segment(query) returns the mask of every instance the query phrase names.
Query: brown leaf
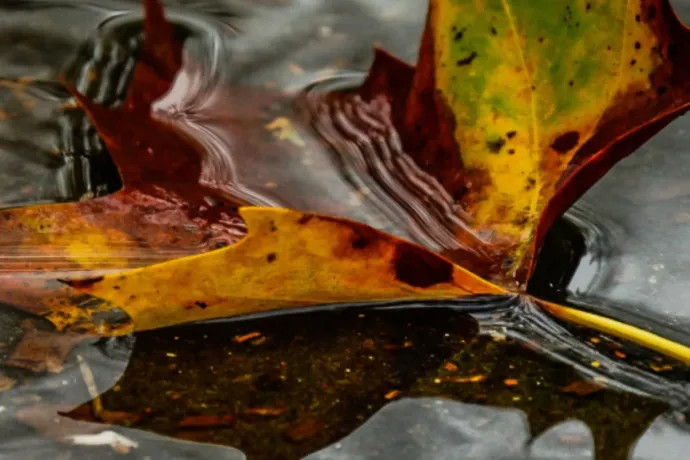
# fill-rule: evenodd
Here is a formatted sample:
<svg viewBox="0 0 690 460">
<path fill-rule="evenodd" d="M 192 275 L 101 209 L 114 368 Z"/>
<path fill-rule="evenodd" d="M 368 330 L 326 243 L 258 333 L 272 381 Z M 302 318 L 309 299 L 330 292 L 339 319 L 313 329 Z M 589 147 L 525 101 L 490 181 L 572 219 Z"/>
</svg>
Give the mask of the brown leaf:
<svg viewBox="0 0 690 460">
<path fill-rule="evenodd" d="M 314 418 L 308 418 L 292 426 L 285 431 L 285 436 L 290 442 L 297 443 L 303 442 L 317 435 L 325 426 L 322 422 Z"/>
<path fill-rule="evenodd" d="M 287 409 L 282 407 L 259 407 L 257 408 L 249 408 L 242 411 L 242 415 L 247 416 L 251 416 L 270 417 L 279 416 L 286 412 Z"/>
<path fill-rule="evenodd" d="M 452 264 L 447 260 L 420 247 L 352 221 L 274 208 L 242 208 L 241 212 L 249 228 L 248 236 L 237 244 L 212 252 L 118 274 L 112 274 L 87 282 L 69 282 L 76 290 L 107 300 L 99 309 L 85 309 L 73 304 L 53 307 L 45 316 L 60 329 L 73 328 L 107 334 L 122 334 L 134 330 L 148 330 L 196 320 L 208 319 L 294 307 L 368 301 L 372 302 L 458 298 L 479 294 L 503 294 L 503 290 Z M 111 330 L 101 321 L 102 315 L 115 307 L 122 309 L 133 321 L 132 326 L 117 322 Z"/>
<path fill-rule="evenodd" d="M 63 370 L 65 361 L 74 348 L 83 341 L 92 338 L 81 334 L 59 333 L 36 329 L 35 324 L 32 320 L 24 320 L 21 325 L 25 332 L 21 340 L 17 345 L 9 358 L 4 363 L 5 365 L 18 367 L 37 372 L 47 371 L 53 373 L 57 373 Z"/>
<path fill-rule="evenodd" d="M 234 417 L 229 414 L 224 415 L 203 415 L 187 416 L 176 425 L 180 429 L 207 429 L 227 427 L 233 425 L 235 421 Z"/>
<path fill-rule="evenodd" d="M 602 390 L 605 387 L 601 384 L 590 380 L 582 380 L 578 381 L 575 381 L 566 386 L 561 389 L 567 393 L 571 393 L 575 394 L 579 396 L 587 396 Z"/>
</svg>

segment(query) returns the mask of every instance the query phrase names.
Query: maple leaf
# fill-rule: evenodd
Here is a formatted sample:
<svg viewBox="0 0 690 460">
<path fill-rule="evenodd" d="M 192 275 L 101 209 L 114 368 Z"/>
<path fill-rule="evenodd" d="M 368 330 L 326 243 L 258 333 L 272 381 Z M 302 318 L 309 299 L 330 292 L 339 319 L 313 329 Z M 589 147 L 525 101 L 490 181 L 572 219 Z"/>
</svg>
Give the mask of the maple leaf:
<svg viewBox="0 0 690 460">
<path fill-rule="evenodd" d="M 483 296 L 509 296 L 514 294 L 479 277 L 444 258 L 421 247 L 353 221 L 277 208 L 239 208 L 249 228 L 249 234 L 238 243 L 222 249 L 141 268 L 94 278 L 65 280 L 75 290 L 78 302 L 65 302 L 44 313 L 59 330 L 109 336 L 159 328 L 195 321 L 244 315 L 290 308 L 359 303 L 426 301 L 451 301 L 463 298 L 476 301 Z M 556 317 L 626 339 L 690 364 L 690 348 L 615 320 L 537 299 L 531 299 Z M 99 298 L 101 303 L 81 304 L 83 293 Z"/>
<path fill-rule="evenodd" d="M 385 99 L 409 153 L 426 173 L 435 176 L 462 208 L 466 225 L 458 228 L 458 238 L 467 245 L 466 269 L 420 247 L 347 220 L 277 209 L 241 209 L 250 234 L 225 249 L 101 277 L 67 281 L 60 302 L 43 302 L 43 313 L 59 330 L 115 335 L 199 320 L 296 307 L 357 302 L 444 300 L 479 295 L 511 295 L 510 291 L 484 279 L 495 279 L 507 287 L 527 280 L 544 232 L 575 198 L 613 164 L 686 108 L 687 92 L 679 56 L 688 33 L 673 14 L 666 0 L 651 1 L 644 12 L 617 1 L 608 6 L 580 2 L 567 8 L 563 2 L 551 2 L 538 12 L 552 19 L 557 7 L 567 26 L 556 34 L 530 4 L 494 0 L 478 10 L 471 1 L 433 0 L 416 70 L 380 51 L 367 81 L 358 92 L 334 97 L 356 97 L 355 105 Z M 46 237 L 49 248 L 59 248 L 71 262 L 82 266 L 110 259 L 113 242 L 155 244 L 198 236 L 167 225 L 171 219 L 150 219 L 146 203 L 152 200 L 184 221 L 207 227 L 235 242 L 241 235 L 225 210 L 207 206 L 209 197 L 226 202 L 228 197 L 199 183 L 202 148 L 151 115 L 151 104 L 168 90 L 181 61 L 181 51 L 157 1 L 147 0 L 146 39 L 125 103 L 113 110 L 97 106 L 72 90 L 107 144 L 123 179 L 124 189 L 110 197 L 74 204 L 16 210 L 8 228 L 29 238 Z M 690 348 L 608 318 L 534 299 L 540 305 L 557 317 L 622 337 L 690 363 Z M 86 260 L 72 248 L 77 234 L 89 251 L 103 250 L 99 257 Z M 83 306 L 83 292 L 101 299 L 98 305 Z M 456 22 L 462 17 L 472 17 L 467 26 Z M 47 237 L 44 222 L 51 223 Z"/>
<path fill-rule="evenodd" d="M 86 111 L 105 143 L 120 173 L 124 188 L 111 195 L 77 202 L 10 209 L 0 212 L 0 247 L 6 268 L 14 273 L 58 272 L 67 273 L 86 269 L 105 270 L 142 265 L 195 253 L 233 243 L 244 235 L 245 229 L 236 212 L 236 203 L 225 194 L 200 184 L 203 150 L 195 141 L 169 126 L 164 117 L 152 114 L 152 105 L 169 90 L 182 64 L 182 46 L 175 37 L 173 25 L 164 18 L 161 4 L 154 0 L 145 0 L 144 39 L 124 102 L 116 108 L 105 108 L 88 100 L 70 85 L 66 85 L 80 106 Z M 3 277 L 0 299 L 29 311 L 41 309 L 62 292 L 61 287 L 41 277 Z"/>
<path fill-rule="evenodd" d="M 342 303 L 455 299 L 475 295 L 505 294 L 504 290 L 476 276 L 464 269 L 418 246 L 356 222 L 283 209 L 281 208 L 240 208 L 249 232 L 240 242 L 220 250 L 107 276 L 66 282 L 79 291 L 109 301 L 98 306 L 91 304 L 81 308 L 72 304 L 54 307 L 46 317 L 60 329 L 114 335 L 169 326 L 186 322 L 256 313 L 280 309 Z M 120 306 L 132 321 L 108 323 L 105 313 L 114 311 Z"/>
</svg>

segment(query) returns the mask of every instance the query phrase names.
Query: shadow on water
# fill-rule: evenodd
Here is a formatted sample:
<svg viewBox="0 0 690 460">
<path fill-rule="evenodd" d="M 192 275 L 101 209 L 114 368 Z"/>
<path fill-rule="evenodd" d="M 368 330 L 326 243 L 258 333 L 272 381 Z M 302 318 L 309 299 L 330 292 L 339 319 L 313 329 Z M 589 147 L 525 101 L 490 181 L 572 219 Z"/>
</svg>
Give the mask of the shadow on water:
<svg viewBox="0 0 690 460">
<path fill-rule="evenodd" d="M 242 458 L 238 451 L 176 441 L 150 434 L 156 433 L 180 439 L 233 446 L 255 459 L 298 459 L 345 437 L 389 402 L 405 396 L 439 396 L 475 404 L 522 409 L 535 435 L 568 418 L 583 420 L 592 430 L 598 458 L 623 458 L 653 420 L 670 407 L 682 413 L 688 406 L 686 367 L 628 343 L 551 319 L 527 301 L 499 297 L 446 304 L 332 309 L 187 326 L 107 340 L 61 337 L 40 319 L 4 306 L 0 318 L 0 352 L 5 363 L 0 377 L 1 456 L 29 458 L 107 458 L 119 449 L 139 456 L 189 453 L 200 458 Z M 381 128 L 382 143 L 366 140 L 347 120 L 320 127 L 304 123 L 305 113 L 318 112 L 319 91 L 356 85 L 364 76 L 374 43 L 414 62 L 423 21 L 424 1 L 309 0 L 295 1 L 191 0 L 166 3 L 189 53 L 175 86 L 153 109 L 205 147 L 202 180 L 246 203 L 288 207 L 354 218 L 439 251 L 456 249 L 447 229 L 455 225 L 445 192 L 419 173 L 396 145 L 396 132 Z M 122 101 L 133 69 L 142 28 L 138 3 L 122 0 L 63 2 L 4 2 L 0 9 L 0 171 L 0 205 L 7 208 L 39 203 L 68 202 L 111 194 L 122 186 L 117 170 L 86 114 L 74 107 L 58 76 L 62 74 L 87 96 L 108 106 Z M 529 291 L 544 298 L 574 304 L 648 328 L 688 344 L 687 257 L 680 248 L 688 227 L 687 118 L 681 118 L 602 180 L 552 229 Z M 279 119 L 291 120 L 290 142 L 278 138 L 265 127 Z M 366 121 L 382 127 L 381 113 L 370 113 Z M 679 12 L 688 16 L 690 3 L 677 1 Z M 99 423 L 112 424 L 106 437 Z M 148 263 L 133 257 L 129 265 Z"/>
</svg>

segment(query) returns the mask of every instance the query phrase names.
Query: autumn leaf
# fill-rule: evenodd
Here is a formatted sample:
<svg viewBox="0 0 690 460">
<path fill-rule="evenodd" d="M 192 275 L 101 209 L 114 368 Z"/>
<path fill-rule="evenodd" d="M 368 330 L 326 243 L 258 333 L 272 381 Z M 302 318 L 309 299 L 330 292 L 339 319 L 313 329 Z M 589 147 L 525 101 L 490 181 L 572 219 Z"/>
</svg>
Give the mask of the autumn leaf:
<svg viewBox="0 0 690 460">
<path fill-rule="evenodd" d="M 274 208 L 241 208 L 241 214 L 248 227 L 249 234 L 237 244 L 209 253 L 97 278 L 67 282 L 75 289 L 110 302 L 95 309 L 93 305 L 83 308 L 70 304 L 52 309 L 46 315 L 58 328 L 100 333 L 125 333 L 158 328 L 193 321 L 250 314 L 280 309 L 341 303 L 451 299 L 478 294 L 505 294 L 502 289 L 487 282 L 458 266 L 418 246 L 352 221 Z M 112 332 L 102 320 L 115 307 L 121 308 L 134 323 L 115 323 Z"/>
<path fill-rule="evenodd" d="M 560 128 L 571 129 L 571 117 L 583 126 L 588 119 L 592 138 L 600 120 L 617 119 L 608 113 L 622 103 L 618 93 L 643 81 L 636 74 L 614 79 L 621 63 L 613 59 L 600 69 L 601 52 L 591 60 L 584 54 L 567 54 L 561 60 L 579 56 L 561 70 L 542 74 L 537 65 L 559 57 L 559 47 L 574 42 L 561 34 L 550 33 L 540 21 L 527 21 L 531 9 L 521 5 L 514 13 L 506 2 L 475 10 L 468 5 L 433 0 L 417 72 L 381 51 L 360 94 L 372 98 L 384 93 L 392 97 L 391 104 L 405 107 L 394 112 L 408 144 L 425 139 L 425 148 L 411 153 L 426 169 L 443 166 L 442 184 L 455 193 L 451 186 L 461 184 L 464 196 L 458 198 L 472 218 L 470 223 L 478 233 L 463 240 L 488 262 L 493 276 L 505 281 L 526 256 L 527 247 L 534 242 L 536 224 L 580 144 L 584 144 L 585 135 L 566 151 L 553 156 Z M 349 302 L 451 299 L 478 294 L 504 295 L 508 293 L 447 260 L 411 244 L 350 221 L 288 211 L 255 208 L 242 210 L 250 233 L 243 240 L 219 251 L 103 277 L 68 282 L 75 289 L 103 300 L 97 307 L 74 302 L 61 291 L 60 301 L 45 304 L 47 317 L 60 329 L 105 334 L 119 334 L 188 322 L 278 309 Z M 182 215 L 180 221 L 221 222 L 220 211 L 207 212 L 207 198 L 215 192 L 199 184 L 200 147 L 151 115 L 151 103 L 166 92 L 181 62 L 181 52 L 158 3 L 147 0 L 146 42 L 124 105 L 107 110 L 74 93 L 80 104 L 87 110 L 112 154 L 123 178 L 124 190 L 110 199 L 117 203 L 129 193 L 168 203 Z M 164 226 L 137 234 L 137 201 L 146 201 L 135 195 L 120 214 L 93 212 L 69 204 L 63 224 L 47 226 L 57 234 L 49 233 L 48 247 L 61 248 L 68 259 L 82 266 L 112 259 L 113 242 L 133 237 L 160 245 L 153 236 L 178 235 Z M 658 30 L 649 33 L 648 21 L 634 21 L 638 26 L 627 24 L 625 9 L 581 6 L 591 22 L 615 20 L 623 29 L 594 34 L 570 15 L 565 22 L 576 38 L 582 36 L 591 54 L 603 41 L 625 41 L 628 31 L 649 47 Z M 684 347 L 618 322 L 541 301 L 542 307 L 561 318 L 621 336 L 684 359 L 690 355 Z M 561 76 L 581 75 L 580 88 L 585 94 L 599 78 L 606 80 L 610 98 L 587 97 L 582 105 L 568 102 L 570 80 L 564 85 Z M 69 235 L 86 230 L 82 244 L 101 251 L 102 258 L 83 260 Z M 48 208 L 38 208 L 38 219 L 11 219 L 44 230 L 54 216 Z M 517 184 L 527 171 L 540 179 L 527 191 Z M 474 14 L 473 32 L 455 22 L 462 13 Z M 478 235 L 488 228 L 496 235 L 484 248 Z M 481 46 L 482 55 L 472 50 L 467 58 L 458 58 L 466 46 Z M 651 73 L 660 64 L 653 56 L 644 61 Z M 475 170 L 483 168 L 491 181 L 477 181 Z M 542 48 L 526 47 L 536 33 Z M 520 58 L 507 58 L 504 51 L 512 47 Z M 516 224 L 515 213 L 527 210 L 526 218 Z M 508 90 L 512 81 L 520 82 L 517 92 Z M 630 52 L 619 44 L 621 60 Z M 541 140 L 556 136 L 547 147 Z M 541 110 L 554 106 L 548 117 Z M 453 72 L 447 73 L 449 63 L 455 63 Z M 166 168 L 160 163 L 165 152 Z M 414 117 L 429 117 L 422 123 Z"/>
<path fill-rule="evenodd" d="M 163 117 L 152 114 L 152 104 L 168 91 L 182 63 L 182 46 L 175 37 L 172 24 L 165 19 L 160 3 L 154 0 L 145 0 L 144 38 L 125 101 L 118 107 L 106 108 L 92 102 L 68 85 L 77 102 L 87 113 L 107 146 L 121 176 L 123 188 L 112 195 L 75 202 L 9 209 L 0 212 L 0 259 L 5 270 L 13 273 L 13 277 L 2 277 L 0 299 L 28 311 L 42 309 L 63 290 L 37 274 L 54 272 L 63 274 L 86 270 L 108 270 L 136 267 L 224 246 L 240 239 L 245 233 L 244 225 L 237 215 L 234 201 L 223 193 L 200 184 L 203 150 L 196 142 L 170 127 Z"/>
<path fill-rule="evenodd" d="M 56 260 L 64 260 L 63 265 L 51 269 L 70 270 L 76 267 L 93 268 L 120 259 L 119 267 L 128 266 L 121 259 L 124 252 L 133 251 L 131 259 L 150 257 L 161 250 L 176 248 L 193 248 L 192 252 L 198 252 L 200 246 L 206 250 L 216 243 L 230 244 L 245 234 L 231 198 L 200 183 L 203 148 L 192 139 L 170 126 L 163 116 L 153 113 L 152 105 L 169 90 L 182 64 L 182 45 L 174 36 L 173 25 L 165 19 L 161 4 L 155 0 L 145 0 L 144 38 L 124 103 L 109 109 L 93 102 L 66 83 L 80 107 L 84 109 L 108 148 L 122 179 L 123 189 L 109 196 L 69 203 L 12 209 L 0 212 L 0 246 L 11 253 L 13 247 L 33 248 Z"/>
<path fill-rule="evenodd" d="M 294 211 L 262 208 L 241 208 L 248 235 L 237 222 L 232 199 L 200 182 L 202 147 L 151 113 L 152 102 L 167 91 L 182 60 L 181 51 L 157 1 L 147 0 L 146 39 L 125 103 L 113 110 L 99 106 L 72 90 L 79 104 L 87 111 L 107 145 L 122 177 L 124 189 L 109 197 L 73 204 L 15 210 L 7 226 L 23 238 L 41 240 L 46 248 L 82 268 L 93 268 L 114 259 L 113 249 L 135 243 L 154 254 L 168 243 L 172 248 L 183 238 L 223 238 L 232 245 L 215 251 L 100 277 L 67 281 L 58 299 L 42 303 L 42 313 L 61 331 L 115 335 L 202 320 L 290 308 L 358 302 L 445 300 L 477 295 L 510 295 L 510 291 L 492 284 L 471 271 L 520 291 L 530 272 L 543 233 L 568 204 L 612 164 L 685 109 L 683 72 L 669 52 L 671 44 L 680 48 L 686 32 L 663 0 L 653 3 L 659 10 L 636 13 L 618 1 L 608 6 L 581 2 L 567 9 L 562 2 L 551 2 L 538 12 L 548 18 L 561 11 L 566 25 L 555 31 L 535 13 L 534 5 L 488 2 L 485 9 L 473 9 L 474 2 L 433 0 L 416 71 L 379 50 L 370 76 L 356 95 L 361 103 L 383 96 L 394 109 L 390 112 L 415 163 L 446 187 L 466 225 L 458 227 L 458 239 L 466 246 L 467 259 L 453 255 L 465 268 L 415 245 L 352 221 Z M 538 305 L 559 318 L 627 339 L 690 363 L 690 348 L 607 318 L 535 299 Z M 265 126 L 281 139 L 295 141 L 296 132 L 279 118 Z M 630 66 L 643 65 L 634 72 L 622 63 L 635 53 L 640 54 Z M 83 293 L 91 294 L 93 301 L 84 302 Z"/>
<path fill-rule="evenodd" d="M 249 234 L 237 244 L 219 250 L 101 277 L 65 281 L 77 293 L 64 297 L 43 315 L 61 331 L 111 336 L 159 328 L 190 322 L 302 307 L 385 301 L 447 301 L 472 296 L 512 294 L 478 277 L 470 272 L 423 248 L 353 221 L 275 208 L 241 208 L 241 213 L 248 226 Z M 634 326 L 601 316 L 537 299 L 531 299 L 557 318 L 628 340 L 690 364 L 690 348 Z M 94 296 L 100 303 L 86 302 L 80 293 Z"/>
<path fill-rule="evenodd" d="M 536 254 L 551 224 L 616 162 L 633 151 L 674 118 L 686 112 L 690 98 L 687 58 L 690 33 L 674 14 L 667 0 L 651 0 L 646 2 L 608 1 L 534 1 L 492 0 L 480 3 L 470 0 L 432 0 L 416 69 L 409 67 L 381 51 L 358 95 L 367 103 L 381 97 L 389 100 L 393 121 L 402 135 L 407 152 L 421 168 L 438 180 L 461 208 L 466 225 L 456 228 L 459 239 L 480 241 L 456 259 L 476 258 L 479 251 L 485 260 L 472 260 L 472 269 L 481 275 L 508 286 L 516 280 L 524 284 L 533 270 Z"/>
</svg>

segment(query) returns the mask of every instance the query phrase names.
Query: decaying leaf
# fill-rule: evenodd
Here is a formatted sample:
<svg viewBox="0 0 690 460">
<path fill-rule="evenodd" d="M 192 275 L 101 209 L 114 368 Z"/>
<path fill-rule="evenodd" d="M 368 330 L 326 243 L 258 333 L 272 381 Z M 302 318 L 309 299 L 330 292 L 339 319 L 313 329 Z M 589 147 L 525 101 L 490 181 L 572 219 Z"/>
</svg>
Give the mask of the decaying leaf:
<svg viewBox="0 0 690 460">
<path fill-rule="evenodd" d="M 186 417 L 178 423 L 177 428 L 188 430 L 199 429 L 211 429 L 232 426 L 235 421 L 234 417 L 229 414 L 224 415 L 195 415 Z"/>
<path fill-rule="evenodd" d="M 191 321 L 240 315 L 278 309 L 351 302 L 398 300 L 449 299 L 478 294 L 504 294 L 503 290 L 440 257 L 413 244 L 388 235 L 356 222 L 274 208 L 241 208 L 241 213 L 249 229 L 248 235 L 237 244 L 203 255 L 194 256 L 144 268 L 92 279 L 68 282 L 77 290 L 106 300 L 111 303 L 97 309 L 68 305 L 52 309 L 46 316 L 60 329 L 75 328 L 105 333 L 100 319 L 107 308 L 120 307 L 133 321 L 134 330 L 147 330 Z M 130 332 L 130 324 L 118 324 L 112 333 Z"/>
<path fill-rule="evenodd" d="M 457 237 L 468 247 L 467 258 L 455 258 L 485 279 L 425 249 L 351 221 L 287 210 L 242 207 L 243 224 L 235 213 L 236 201 L 200 182 L 202 146 L 152 113 L 152 103 L 167 92 L 182 62 L 182 52 L 157 0 L 146 0 L 146 39 L 125 103 L 113 110 L 96 105 L 71 88 L 79 104 L 86 110 L 104 140 L 122 176 L 123 190 L 108 197 L 72 204 L 12 210 L 0 215 L 0 224 L 7 229 L 7 244 L 40 245 L 42 253 L 68 260 L 67 270 L 100 267 L 127 268 L 129 260 L 118 260 L 118 248 L 137 246 L 144 255 L 159 255 L 162 248 L 184 246 L 207 251 L 218 238 L 230 247 L 129 271 L 67 282 L 59 302 L 41 302 L 42 313 L 60 330 L 115 335 L 201 320 L 290 308 L 339 303 L 451 299 L 480 294 L 507 295 L 507 291 L 484 279 L 496 280 L 511 289 L 523 289 L 544 234 L 555 218 L 616 161 L 629 153 L 685 109 L 690 95 L 682 62 L 690 35 L 673 14 L 667 0 L 650 0 L 641 7 L 623 2 L 487 1 L 480 8 L 471 0 L 433 0 L 416 70 L 380 51 L 368 79 L 356 95 L 355 105 L 384 100 L 394 109 L 388 111 L 417 167 L 434 176 L 447 192 L 467 225 L 459 227 Z M 611 319 L 540 301 L 541 306 L 557 317 L 616 335 L 690 362 L 690 349 Z M 279 118 L 265 128 L 300 146 L 290 124 Z M 24 294 L 25 285 L 10 285 Z M 563 20 L 554 28 L 554 16 Z"/>
<path fill-rule="evenodd" d="M 33 320 L 26 320 L 21 323 L 25 333 L 21 340 L 16 346 L 9 358 L 4 361 L 3 365 L 22 368 L 37 372 L 45 372 L 58 373 L 63 370 L 65 361 L 74 348 L 79 344 L 90 338 L 81 334 L 59 333 L 37 329 Z"/>
<path fill-rule="evenodd" d="M 589 395 L 603 390 L 605 386 L 599 383 L 593 381 L 585 380 L 572 381 L 573 382 L 562 388 L 565 393 L 570 393 L 575 394 L 579 396 L 589 396 Z"/>
<path fill-rule="evenodd" d="M 478 3 L 472 0 L 432 0 L 416 70 L 381 52 L 359 94 L 365 104 L 382 97 L 388 100 L 394 122 L 402 135 L 407 153 L 415 159 L 418 165 L 438 180 L 468 215 L 467 226 L 456 229 L 460 234 L 469 232 L 483 241 L 484 267 L 472 266 L 481 275 L 509 285 L 515 279 L 525 283 L 533 267 L 535 254 L 552 223 L 616 162 L 633 151 L 674 118 L 686 111 L 690 102 L 690 68 L 687 64 L 690 34 L 671 10 L 668 0 L 630 2 L 622 0 L 600 1 L 536 1 L 492 0 Z"/>
<path fill-rule="evenodd" d="M 61 289 L 35 273 L 119 269 L 144 265 L 200 252 L 233 243 L 245 234 L 244 225 L 237 215 L 231 199 L 200 184 L 202 149 L 192 140 L 169 126 L 161 115 L 152 114 L 152 104 L 170 88 L 182 62 L 182 46 L 174 37 L 173 26 L 165 19 L 160 2 L 154 0 L 145 0 L 144 42 L 125 100 L 120 106 L 110 109 L 94 104 L 68 85 L 78 103 L 87 113 L 105 142 L 121 176 L 123 189 L 111 195 L 72 203 L 44 205 L 0 211 L 0 266 L 11 275 L 0 277 L 0 299 L 31 312 L 47 307 L 51 300 L 63 294 Z M 28 278 L 17 275 L 32 274 Z"/>
<path fill-rule="evenodd" d="M 174 37 L 173 26 L 164 18 L 161 4 L 155 0 L 145 0 L 145 37 L 125 101 L 115 109 L 102 107 L 85 98 L 74 88 L 67 85 L 79 104 L 88 114 L 108 148 L 121 176 L 124 189 L 109 196 L 67 204 L 45 205 L 7 210 L 0 213 L 0 246 L 4 258 L 14 262 L 14 271 L 33 269 L 66 271 L 81 268 L 125 267 L 139 257 L 145 265 L 147 259 L 173 258 L 180 255 L 180 248 L 187 254 L 214 247 L 216 243 L 229 244 L 243 235 L 243 228 L 228 198 L 200 184 L 202 148 L 190 138 L 171 128 L 161 115 L 152 114 L 152 104 L 168 91 L 181 65 L 183 47 Z M 37 256 L 53 264 L 34 263 Z"/>
</svg>

